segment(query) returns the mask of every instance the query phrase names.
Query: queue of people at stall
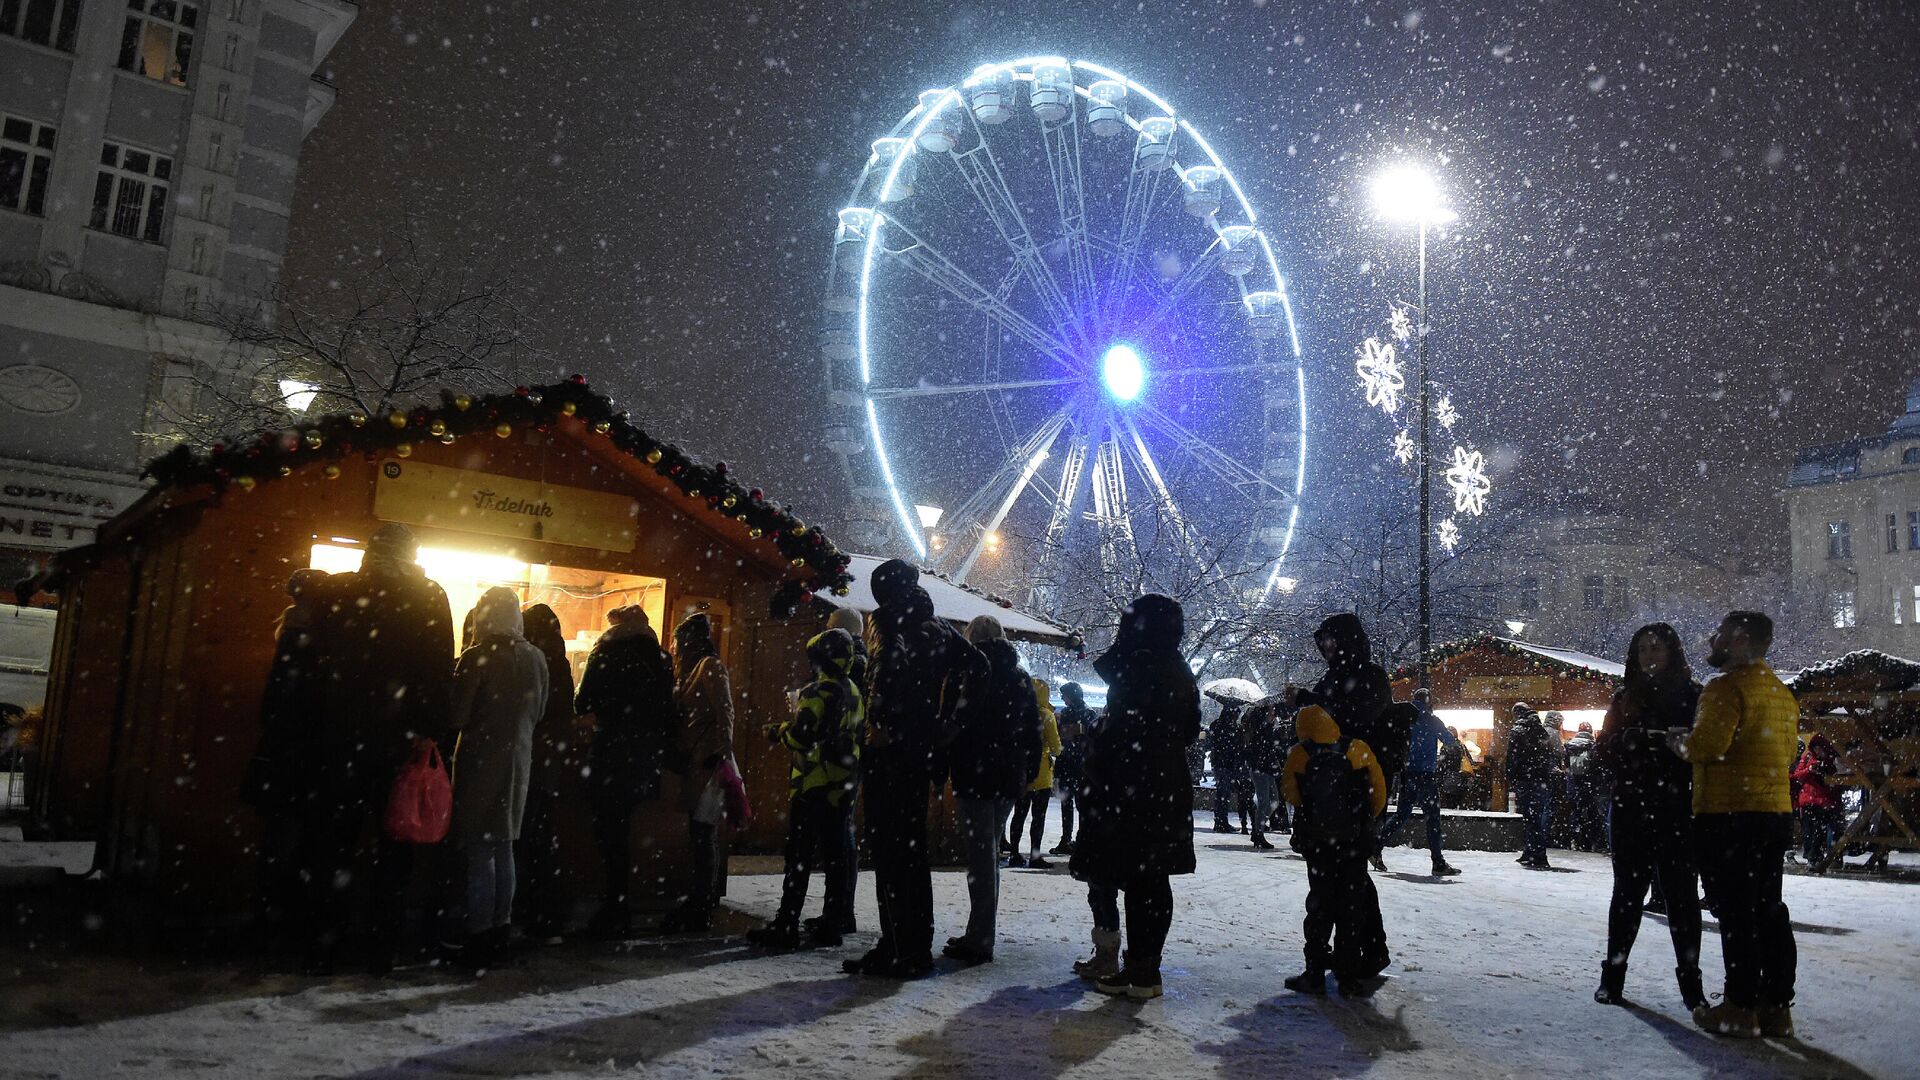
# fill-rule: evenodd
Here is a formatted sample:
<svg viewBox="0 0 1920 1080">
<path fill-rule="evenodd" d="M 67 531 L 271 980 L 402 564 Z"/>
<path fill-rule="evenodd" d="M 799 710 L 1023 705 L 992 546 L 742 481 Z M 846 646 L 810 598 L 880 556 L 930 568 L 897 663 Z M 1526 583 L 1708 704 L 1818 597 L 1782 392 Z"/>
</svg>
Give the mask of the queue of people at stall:
<svg viewBox="0 0 1920 1080">
<path fill-rule="evenodd" d="M 559 777 L 583 758 L 606 890 L 589 929 L 615 938 L 632 932 L 632 812 L 658 795 L 664 771 L 679 772 L 690 874 L 660 933 L 707 929 L 723 885 L 720 826 L 750 813 L 733 754 L 733 694 L 706 615 L 677 626 L 670 656 L 639 607 L 615 608 L 574 692 L 556 617 L 540 604 L 522 611 L 510 589 L 490 589 L 471 613 L 456 663 L 446 595 L 414 566 L 412 535 L 392 524 L 372 538 L 361 570 L 331 577 L 302 572 L 291 581 L 247 795 L 266 817 L 264 897 L 307 935 L 310 967 L 331 970 L 358 890 L 370 893 L 373 967 L 391 966 L 411 861 L 442 850 L 450 957 L 481 968 L 507 946 L 516 895 L 535 934 L 562 932 L 569 898 L 554 894 Z M 1045 813 L 1057 787 L 1070 874 L 1087 886 L 1092 953 L 1072 967 L 1103 993 L 1147 1000 L 1162 994 L 1161 964 L 1174 913 L 1172 879 L 1193 873 L 1194 753 L 1203 738 L 1198 687 L 1181 650 L 1185 618 L 1178 602 L 1150 593 L 1122 610 L 1113 644 L 1092 663 L 1108 687 L 1107 709 L 1096 716 L 1076 684 L 1063 685 L 1059 714 L 990 615 L 959 631 L 937 617 L 912 565 L 895 559 L 872 573 L 873 617 L 842 610 L 805 648 L 813 673 L 788 716 L 763 732 L 790 755 L 785 876 L 777 915 L 746 941 L 767 950 L 839 945 L 855 927 L 854 805 L 860 802 L 880 921 L 877 943 L 842 966 L 851 975 L 913 978 L 932 969 L 935 914 L 928 857 L 928 796 L 951 784 L 959 815 L 969 896 L 964 928 L 942 951 L 967 965 L 994 960 L 1001 867 L 1010 860 L 1040 866 Z M 1562 776 L 1581 807 L 1604 794 L 1615 880 L 1597 1002 L 1624 1002 L 1626 967 L 1650 886 L 1665 895 L 1681 997 L 1703 1029 L 1733 1036 L 1791 1035 L 1795 950 L 1781 887 L 1781 857 L 1792 836 L 1791 773 L 1803 793 L 1822 781 L 1818 744 L 1796 765 L 1797 706 L 1764 661 L 1773 629 L 1764 614 L 1733 611 L 1713 635 L 1709 663 L 1726 674 L 1703 689 L 1692 677 L 1678 633 L 1664 623 L 1643 627 L 1629 643 L 1625 679 L 1597 736 L 1585 728 L 1566 745 L 1529 707 L 1517 706 L 1505 769 L 1526 825 L 1522 863 L 1544 870 L 1552 783 Z M 1237 809 L 1257 847 L 1280 828 L 1307 863 L 1303 971 L 1285 984 L 1302 993 L 1370 994 L 1392 957 L 1370 874 L 1415 809 L 1423 813 L 1434 875 L 1459 873 L 1444 860 L 1440 777 L 1467 749 L 1435 716 L 1424 690 L 1398 703 L 1357 616 L 1337 613 L 1314 633 L 1326 673 L 1253 709 L 1229 709 L 1209 736 L 1218 774 L 1216 829 Z M 381 827 L 399 776 L 442 748 L 454 747 L 449 824 L 443 844 L 410 843 Z M 1719 918 L 1727 973 L 1724 1001 L 1710 1005 L 1699 966 L 1701 889 Z M 826 879 L 820 917 L 800 917 L 815 869 Z M 1381 817 L 1398 781 L 1399 813 Z"/>
</svg>

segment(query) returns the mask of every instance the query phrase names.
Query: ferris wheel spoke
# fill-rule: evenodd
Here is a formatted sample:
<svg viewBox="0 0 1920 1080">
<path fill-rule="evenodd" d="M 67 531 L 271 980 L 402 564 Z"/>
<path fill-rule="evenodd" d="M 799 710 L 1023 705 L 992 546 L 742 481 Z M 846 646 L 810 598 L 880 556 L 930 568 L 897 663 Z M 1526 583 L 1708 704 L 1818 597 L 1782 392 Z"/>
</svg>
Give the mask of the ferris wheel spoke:
<svg viewBox="0 0 1920 1080">
<path fill-rule="evenodd" d="M 1080 110 L 1076 108 L 1062 121 L 1041 125 L 1062 240 L 1067 250 L 1069 274 L 1076 303 L 1070 319 L 1084 341 L 1089 340 L 1084 313 L 1092 309 L 1097 297 L 1093 267 L 1093 257 L 1087 225 L 1079 123 Z"/>
<path fill-rule="evenodd" d="M 1209 563 L 1197 534 L 1169 488 L 1132 418 L 1122 413 L 1120 419 L 1128 437 L 1128 446 L 1132 450 L 1136 468 L 1148 481 L 1154 495 L 1154 503 L 1160 515 L 1171 528 L 1184 551 L 1202 575 L 1209 573 Z"/>
<path fill-rule="evenodd" d="M 1154 406 L 1141 403 L 1136 407 L 1148 424 L 1172 440 L 1181 451 L 1217 475 L 1231 486 L 1250 497 L 1258 495 L 1262 489 L 1289 501 L 1292 495 L 1260 473 L 1191 431 Z"/>
<path fill-rule="evenodd" d="M 968 555 L 955 572 L 953 580 L 962 584 L 1014 505 L 1029 486 L 1035 474 L 1048 456 L 1053 445 L 1066 425 L 1068 410 L 1063 408 L 1049 419 L 1023 449 L 1026 461 L 1018 463 L 1016 478 L 989 518 L 984 521 Z"/>
<path fill-rule="evenodd" d="M 901 262 L 935 287 L 974 308 L 1069 371 L 1084 374 L 1076 354 L 1065 342 L 1012 307 L 1003 291 L 986 287 L 897 219 L 889 217 L 885 225 L 904 234 L 910 242 L 905 246 L 887 249 L 886 254 Z"/>
<path fill-rule="evenodd" d="M 967 110 L 976 139 L 974 147 L 964 151 L 951 151 L 949 155 L 970 191 L 994 225 L 1009 250 L 1020 276 L 1038 297 L 1057 327 L 1072 324 L 1074 308 L 1051 269 L 1044 260 L 981 126 Z"/>
<path fill-rule="evenodd" d="M 1131 168 L 1129 175 L 1120 231 L 1114 242 L 1111 263 L 1113 269 L 1107 295 L 1103 300 L 1103 308 L 1109 317 L 1122 308 L 1134 289 L 1139 268 L 1139 260 L 1152 210 L 1167 170 L 1146 170 Z M 1144 184 L 1138 182 L 1143 175 L 1147 178 Z"/>
<path fill-rule="evenodd" d="M 1154 375 L 1156 379 L 1218 375 L 1255 373 L 1294 374 L 1296 365 L 1282 361 L 1275 362 L 1226 365 L 1213 365 L 1197 367 L 1156 369 Z"/>
<path fill-rule="evenodd" d="M 1205 277 L 1218 266 L 1225 246 L 1217 239 L 1202 255 L 1192 263 L 1171 283 L 1151 314 L 1139 324 L 1135 332 L 1144 335 L 1156 329 L 1178 310 L 1184 307 L 1184 302 Z"/>
<path fill-rule="evenodd" d="M 1039 557 L 1034 568 L 1028 602 L 1043 609 L 1041 593 L 1048 580 L 1048 574 L 1065 543 L 1067 530 L 1080 504 L 1091 442 L 1086 431 L 1082 429 L 1076 431 L 1062 464 L 1051 510 Z"/>
<path fill-rule="evenodd" d="M 937 397 L 1075 385 L 1085 382 L 1085 377 L 1064 377 L 1060 378 L 1010 381 L 992 383 L 931 385 L 908 387 L 867 388 L 866 395 L 877 400 L 926 397 Z"/>
</svg>

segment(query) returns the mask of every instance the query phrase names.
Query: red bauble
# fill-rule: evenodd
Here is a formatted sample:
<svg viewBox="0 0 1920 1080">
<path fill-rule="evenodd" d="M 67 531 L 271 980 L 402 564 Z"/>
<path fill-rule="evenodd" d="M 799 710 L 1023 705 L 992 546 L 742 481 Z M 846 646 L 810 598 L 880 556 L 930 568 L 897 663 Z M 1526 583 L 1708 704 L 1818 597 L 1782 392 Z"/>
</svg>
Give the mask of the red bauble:
<svg viewBox="0 0 1920 1080">
<path fill-rule="evenodd" d="M 522 398 L 527 397 L 530 393 L 530 388 L 526 386 L 517 386 L 514 391 L 515 395 Z"/>
<path fill-rule="evenodd" d="M 759 502 L 764 500 L 764 492 L 760 489 L 755 488 L 749 491 L 748 497 L 752 501 Z"/>
<path fill-rule="evenodd" d="M 569 382 L 577 386 L 584 386 L 588 380 L 583 374 L 575 373 L 569 376 Z"/>
</svg>

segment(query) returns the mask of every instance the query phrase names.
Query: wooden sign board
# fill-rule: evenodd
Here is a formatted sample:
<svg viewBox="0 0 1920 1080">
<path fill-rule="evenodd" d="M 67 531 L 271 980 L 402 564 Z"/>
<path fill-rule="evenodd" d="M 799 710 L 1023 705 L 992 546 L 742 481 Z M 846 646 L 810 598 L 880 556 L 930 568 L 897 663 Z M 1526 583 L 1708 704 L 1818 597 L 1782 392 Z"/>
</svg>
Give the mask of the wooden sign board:
<svg viewBox="0 0 1920 1080">
<path fill-rule="evenodd" d="M 1463 696 L 1471 699 L 1489 701 L 1514 701 L 1532 699 L 1544 701 L 1552 696 L 1552 679 L 1546 676 L 1499 675 L 1495 676 L 1471 676 L 1466 679 L 1463 689 Z"/>
<path fill-rule="evenodd" d="M 631 497 L 600 491 L 562 486 L 469 470 L 390 459 L 380 462 L 373 512 L 380 519 L 508 538 L 540 541 L 604 551 L 632 552 L 636 545 L 637 501 Z"/>
</svg>

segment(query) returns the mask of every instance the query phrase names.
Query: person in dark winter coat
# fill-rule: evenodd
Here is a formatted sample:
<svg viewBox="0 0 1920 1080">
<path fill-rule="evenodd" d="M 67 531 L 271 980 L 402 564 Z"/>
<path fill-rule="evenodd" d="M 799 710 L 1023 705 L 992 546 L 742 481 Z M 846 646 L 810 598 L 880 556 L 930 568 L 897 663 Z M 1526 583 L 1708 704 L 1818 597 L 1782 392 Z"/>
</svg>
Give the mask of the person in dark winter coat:
<svg viewBox="0 0 1920 1080">
<path fill-rule="evenodd" d="M 852 675 L 857 655 L 854 638 L 844 629 L 830 628 L 810 639 L 806 650 L 815 678 L 798 693 L 794 713 L 784 722 L 767 728 L 768 740 L 787 749 L 791 757 L 789 814 L 782 896 L 773 922 L 745 936 L 750 944 L 769 949 L 795 949 L 801 942 L 801 915 L 813 866 L 822 866 L 827 883 L 823 916 L 808 929 L 814 945 L 837 946 L 843 941 L 839 927 L 853 920 L 844 863 L 848 855 L 844 841 L 854 806 L 859 760 L 859 733 L 865 714 L 864 698 Z"/>
<path fill-rule="evenodd" d="M 1517 862 L 1531 869 L 1550 869 L 1547 855 L 1552 813 L 1551 783 L 1559 762 L 1560 742 L 1558 734 L 1549 730 L 1537 713 L 1523 703 L 1514 706 L 1514 719 L 1509 736 L 1507 776 L 1518 804 L 1524 827 L 1523 851 Z"/>
<path fill-rule="evenodd" d="M 1388 797 L 1383 773 L 1366 742 L 1345 737 L 1323 707 L 1307 706 L 1295 718 L 1300 740 L 1291 750 L 1283 768 L 1282 784 L 1286 799 L 1299 809 L 1290 844 L 1307 862 L 1309 888 L 1303 930 L 1306 964 L 1302 974 L 1284 980 L 1288 989 L 1307 994 L 1326 994 L 1326 975 L 1331 969 L 1343 996 L 1365 996 L 1373 991 L 1372 979 L 1385 964 L 1385 941 L 1372 938 L 1380 922 L 1378 899 L 1366 864 L 1374 849 L 1374 821 L 1384 809 Z"/>
<path fill-rule="evenodd" d="M 469 967 L 483 967 L 508 945 L 516 877 L 512 846 L 520 834 L 531 779 L 534 729 L 546 712 L 549 680 L 546 656 L 525 639 L 517 595 L 503 586 L 485 592 L 474 609 L 474 644 L 461 655 L 455 670 L 450 726 L 460 733 L 454 761 L 454 786 L 449 839 L 463 857 L 465 868 L 464 904 L 467 939 L 460 959 Z"/>
<path fill-rule="evenodd" d="M 1791 794 L 1801 820 L 1803 857 L 1809 866 L 1818 870 L 1844 826 L 1845 813 L 1840 794 L 1830 783 L 1840 768 L 1832 743 L 1823 735 L 1815 734 L 1796 763 L 1791 775 L 1797 789 Z"/>
<path fill-rule="evenodd" d="M 1424 811 L 1432 875 L 1449 876 L 1459 873 L 1444 858 L 1442 821 L 1439 802 L 1440 786 L 1436 771 L 1441 746 L 1459 749 L 1459 739 L 1441 723 L 1431 708 L 1429 691 L 1423 688 L 1414 691 L 1412 705 L 1416 717 L 1409 738 L 1405 770 L 1402 774 L 1398 806 L 1392 821 L 1382 828 L 1375 860 L 1380 861 L 1382 851 L 1393 843 L 1416 807 Z"/>
<path fill-rule="evenodd" d="M 902 560 L 890 560 L 875 568 L 870 583 L 879 605 L 868 622 L 868 712 L 862 751 L 865 830 L 874 867 L 882 937 L 871 951 L 842 965 L 848 973 L 909 978 L 926 974 L 932 966 L 933 908 L 927 829 L 929 798 L 934 775 L 932 759 L 937 739 L 967 707 L 969 687 L 985 679 L 986 660 L 950 626 L 936 618 L 930 596 L 917 584 L 918 570 Z"/>
<path fill-rule="evenodd" d="M 681 807 L 687 815 L 691 866 L 687 891 L 680 907 L 667 915 L 660 928 L 665 933 L 704 931 L 710 927 L 712 913 L 724 891 L 726 871 L 720 828 L 724 815 L 724 793 L 719 771 L 733 760 L 734 708 L 729 672 L 721 659 L 709 616 L 697 612 L 683 620 L 675 632 L 675 660 L 679 675 L 674 694 L 675 709 L 682 723 L 674 758 L 681 772 Z"/>
<path fill-rule="evenodd" d="M 1615 694 L 1592 752 L 1615 779 L 1610 802 L 1613 887 L 1609 913 L 1607 954 L 1595 1000 L 1603 1004 L 1621 1003 L 1628 959 L 1638 934 L 1649 883 L 1656 883 L 1668 901 L 1667 915 L 1682 996 L 1690 1010 L 1705 1001 L 1699 959 L 1702 932 L 1692 831 L 1691 768 L 1667 745 L 1670 730 L 1692 726 L 1701 688 L 1692 678 L 1679 634 L 1668 624 L 1655 622 L 1637 630 L 1628 646 L 1624 686 Z"/>
<path fill-rule="evenodd" d="M 582 743 L 575 733 L 574 678 L 560 621 L 548 604 L 533 604 L 522 611 L 526 640 L 540 651 L 547 665 L 549 693 L 535 729 L 532 770 L 520 840 L 516 844 L 515 861 L 519 874 L 516 902 L 530 936 L 552 942 L 566 930 L 568 897 L 562 887 L 558 816 L 567 777 L 577 776 L 586 764 Z"/>
<path fill-rule="evenodd" d="M 989 667 L 984 679 L 969 689 L 969 708 L 957 714 L 942 740 L 960 820 L 966 862 L 970 909 L 966 932 L 947 941 L 945 954 L 975 965 L 993 959 L 999 882 L 999 854 L 1009 815 L 1037 767 L 1040 738 L 1040 719 L 1031 681 L 997 619 L 983 614 L 968 624 L 966 640 L 983 654 Z"/>
<path fill-rule="evenodd" d="M 1606 844 L 1607 821 L 1604 767 L 1594 750 L 1595 739 L 1592 723 L 1581 721 L 1575 734 L 1565 745 L 1568 802 L 1572 817 L 1571 846 L 1580 851 L 1602 850 Z"/>
<path fill-rule="evenodd" d="M 1216 719 L 1206 729 L 1205 740 L 1214 778 L 1214 829 L 1216 833 L 1230 834 L 1248 831 L 1251 815 L 1251 773 L 1246 760 L 1246 742 L 1241 722 L 1243 708 L 1238 705 L 1226 705 Z M 1237 829 L 1232 823 L 1231 816 L 1236 809 L 1240 812 L 1242 823 Z"/>
<path fill-rule="evenodd" d="M 314 569 L 300 569 L 291 576 L 285 588 L 291 602 L 277 620 L 275 652 L 261 706 L 261 733 L 243 780 L 241 798 L 258 812 L 262 821 L 257 904 L 272 947 L 278 948 L 281 931 L 293 931 L 300 922 L 307 886 L 301 877 L 310 806 L 315 793 L 309 772 L 324 721 L 319 694 L 322 685 L 320 631 L 326 603 L 324 595 L 327 573 Z"/>
<path fill-rule="evenodd" d="M 1062 747 L 1054 766 L 1054 782 L 1059 795 L 1062 830 L 1061 840 L 1050 853 L 1057 855 L 1068 855 L 1072 852 L 1075 824 L 1075 812 L 1079 802 L 1088 738 L 1096 715 L 1086 704 L 1084 690 L 1078 683 L 1068 682 L 1060 687 L 1063 706 L 1058 712 L 1057 721 Z"/>
<path fill-rule="evenodd" d="M 454 626 L 445 592 L 417 566 L 417 546 L 410 528 L 389 522 L 370 537 L 360 570 L 330 577 L 325 585 L 326 607 L 320 626 L 323 684 L 318 691 L 323 722 L 315 754 L 311 876 L 319 937 L 311 967 L 329 971 L 356 905 L 337 891 L 365 881 L 371 892 L 371 967 L 384 973 L 395 962 L 414 853 L 413 846 L 386 839 L 381 824 L 395 776 L 415 751 L 433 742 L 444 752 L 452 747 L 448 719 L 454 652 Z M 369 854 L 373 865 L 371 874 L 356 873 Z"/>
<path fill-rule="evenodd" d="M 593 725 L 593 738 L 589 759 L 589 794 L 604 877 L 603 900 L 589 927 L 598 936 L 624 937 L 630 925 L 632 811 L 659 796 L 664 757 L 678 730 L 672 664 L 640 605 L 627 605 L 607 612 L 608 628 L 595 643 L 584 668 L 574 706 L 576 713 Z"/>
<path fill-rule="evenodd" d="M 1278 779 L 1283 767 L 1286 750 L 1278 743 L 1277 709 L 1270 705 L 1248 708 L 1241 717 L 1248 772 L 1251 780 L 1253 815 L 1251 835 L 1252 846 L 1260 850 L 1272 850 L 1274 846 L 1265 836 L 1265 831 L 1272 826 L 1276 805 L 1285 806 L 1285 800 L 1279 796 Z"/>
<path fill-rule="evenodd" d="M 1095 983 L 1102 993 L 1148 999 L 1162 994 L 1160 963 L 1172 916 L 1171 876 L 1193 873 L 1193 788 L 1186 769 L 1186 752 L 1200 735 L 1199 694 L 1191 670 L 1180 651 L 1185 619 L 1180 605 L 1169 597 L 1150 593 L 1134 601 L 1122 613 L 1114 643 L 1093 665 L 1109 686 L 1108 717 L 1092 734 L 1086 768 L 1082 830 L 1069 863 L 1073 877 L 1088 883 L 1096 930 L 1096 954 L 1108 943 L 1117 949 L 1119 924 L 1115 893 L 1125 893 L 1128 951 L 1123 969 Z"/>
</svg>

